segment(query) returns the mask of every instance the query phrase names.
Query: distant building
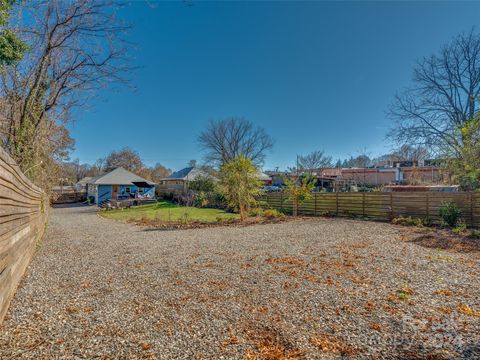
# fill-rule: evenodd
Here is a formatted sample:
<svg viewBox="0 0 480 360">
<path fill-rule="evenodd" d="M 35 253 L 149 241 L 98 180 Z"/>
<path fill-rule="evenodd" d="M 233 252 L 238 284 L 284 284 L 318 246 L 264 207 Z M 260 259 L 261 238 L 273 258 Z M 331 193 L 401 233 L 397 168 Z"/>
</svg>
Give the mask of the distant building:
<svg viewBox="0 0 480 360">
<path fill-rule="evenodd" d="M 272 185 L 272 177 L 267 174 L 263 172 L 259 172 L 258 174 L 258 178 L 262 183 L 264 186 L 268 185 Z"/>
<path fill-rule="evenodd" d="M 433 166 L 427 166 L 423 167 L 413 166 L 404 167 L 399 166 L 395 167 L 373 168 L 351 168 L 341 169 L 341 173 L 340 178 L 343 180 L 350 180 L 360 184 L 376 185 L 397 184 L 437 183 L 442 181 L 444 177 L 442 170 Z"/>
<path fill-rule="evenodd" d="M 133 198 L 154 198 L 155 194 L 155 183 L 147 180 L 121 167 L 119 167 L 106 174 L 92 178 L 87 181 L 87 197 L 94 199 L 94 203 L 100 205 L 110 200 L 125 200 Z"/>
<path fill-rule="evenodd" d="M 209 177 L 215 180 L 218 180 L 212 176 L 202 169 L 197 167 L 188 167 L 173 173 L 169 176 L 160 180 L 157 186 L 157 190 L 159 194 L 178 193 L 183 193 L 187 191 L 189 182 L 190 182 L 202 177 Z"/>
<path fill-rule="evenodd" d="M 311 169 L 303 170 L 301 174 L 281 172 L 266 172 L 272 179 L 273 185 L 283 185 L 285 177 L 292 178 L 296 178 L 308 174 L 317 179 L 316 187 L 316 191 L 346 191 L 358 185 L 377 186 L 383 186 L 393 184 L 435 184 L 442 183 L 448 174 L 441 168 L 434 166 L 423 166 L 422 161 L 419 166 L 412 162 L 402 162 L 393 167 L 389 166 L 379 167 L 353 168 L 329 168 Z"/>
<path fill-rule="evenodd" d="M 84 177 L 75 184 L 75 190 L 79 192 L 83 192 L 88 190 L 87 189 L 88 183 L 92 181 L 93 177 Z"/>
</svg>

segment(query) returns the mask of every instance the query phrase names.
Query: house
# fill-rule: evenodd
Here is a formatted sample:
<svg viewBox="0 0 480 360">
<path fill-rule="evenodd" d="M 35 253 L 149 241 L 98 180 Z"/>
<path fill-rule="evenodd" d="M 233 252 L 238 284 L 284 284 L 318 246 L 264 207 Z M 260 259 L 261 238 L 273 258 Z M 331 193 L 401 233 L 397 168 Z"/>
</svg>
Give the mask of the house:
<svg viewBox="0 0 480 360">
<path fill-rule="evenodd" d="M 400 166 L 393 167 L 371 168 L 354 168 L 342 169 L 340 178 L 344 180 L 350 180 L 360 184 L 380 185 L 393 184 L 407 184 L 430 183 L 437 183 L 443 181 L 444 175 L 441 168 L 433 166 L 425 166 L 421 167 L 413 166 L 403 166 L 405 167 Z"/>
<path fill-rule="evenodd" d="M 459 192 L 459 185 L 386 185 L 383 189 L 384 192 L 427 192 L 425 191 L 432 192 Z"/>
<path fill-rule="evenodd" d="M 262 172 L 258 172 L 258 179 L 262 184 L 264 186 L 272 185 L 272 177 L 271 177 L 267 174 Z"/>
<path fill-rule="evenodd" d="M 178 193 L 183 193 L 188 190 L 188 184 L 192 181 L 202 177 L 209 177 L 215 180 L 218 180 L 212 176 L 205 171 L 200 168 L 196 167 L 188 167 L 173 173 L 169 176 L 160 180 L 157 189 L 159 194 Z"/>
<path fill-rule="evenodd" d="M 83 192 L 87 191 L 87 187 L 89 182 L 91 182 L 93 178 L 91 177 L 85 177 L 81 179 L 75 184 L 75 190 L 78 192 Z"/>
<path fill-rule="evenodd" d="M 87 197 L 92 198 L 94 203 L 99 205 L 111 200 L 124 200 L 132 198 L 154 198 L 155 194 L 155 183 L 149 181 L 121 167 L 118 167 L 110 172 L 100 176 L 90 179 L 87 184 Z"/>
</svg>

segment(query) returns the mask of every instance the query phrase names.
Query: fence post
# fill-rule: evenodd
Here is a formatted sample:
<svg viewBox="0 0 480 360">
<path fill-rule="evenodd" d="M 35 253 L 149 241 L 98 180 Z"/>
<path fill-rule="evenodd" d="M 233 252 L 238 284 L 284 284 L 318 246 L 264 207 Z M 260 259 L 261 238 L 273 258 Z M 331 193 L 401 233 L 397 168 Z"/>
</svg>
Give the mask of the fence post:
<svg viewBox="0 0 480 360">
<path fill-rule="evenodd" d="M 390 209 L 391 219 L 394 219 L 393 202 L 393 194 L 394 193 L 390 192 Z"/>
<path fill-rule="evenodd" d="M 283 191 L 279 194 L 281 194 L 280 205 L 280 211 L 284 212 L 283 211 Z"/>
<path fill-rule="evenodd" d="M 470 192 L 470 223 L 471 227 L 474 227 L 474 209 L 473 194 L 474 193 Z"/>
<path fill-rule="evenodd" d="M 318 215 L 317 214 L 317 197 L 318 193 L 314 193 L 314 216 Z"/>
<path fill-rule="evenodd" d="M 366 201 L 365 196 L 366 198 L 365 193 L 366 192 L 363 192 L 362 195 L 362 216 L 365 217 L 365 199 Z"/>
<path fill-rule="evenodd" d="M 427 192 L 426 195 L 426 216 L 428 220 L 430 216 L 429 215 L 429 192 Z"/>
<path fill-rule="evenodd" d="M 336 193 L 336 214 L 338 217 L 339 213 L 339 196 L 337 191 Z"/>
</svg>

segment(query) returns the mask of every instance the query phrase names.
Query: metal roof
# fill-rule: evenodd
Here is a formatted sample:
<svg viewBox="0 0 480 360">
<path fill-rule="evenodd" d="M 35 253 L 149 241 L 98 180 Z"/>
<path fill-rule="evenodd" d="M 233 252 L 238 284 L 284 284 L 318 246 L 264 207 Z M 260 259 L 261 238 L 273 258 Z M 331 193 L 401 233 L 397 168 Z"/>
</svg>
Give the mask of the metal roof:
<svg viewBox="0 0 480 360">
<path fill-rule="evenodd" d="M 106 185 L 133 185 L 133 182 L 145 182 L 151 185 L 155 185 L 155 183 L 149 181 L 127 170 L 122 167 L 118 167 L 110 172 L 96 178 L 92 179 L 91 184 Z"/>
<path fill-rule="evenodd" d="M 258 175 L 257 174 L 259 180 L 264 181 L 268 181 L 273 179 L 268 175 L 262 172 L 259 172 Z"/>
<path fill-rule="evenodd" d="M 201 176 L 208 177 L 210 177 L 210 175 L 201 169 L 196 167 L 188 167 L 173 173 L 169 176 L 165 178 L 161 179 L 162 180 L 187 180 L 191 181 Z"/>
<path fill-rule="evenodd" d="M 78 185 L 87 185 L 85 184 L 90 183 L 96 178 L 92 177 L 85 177 L 81 179 L 75 184 Z"/>
</svg>

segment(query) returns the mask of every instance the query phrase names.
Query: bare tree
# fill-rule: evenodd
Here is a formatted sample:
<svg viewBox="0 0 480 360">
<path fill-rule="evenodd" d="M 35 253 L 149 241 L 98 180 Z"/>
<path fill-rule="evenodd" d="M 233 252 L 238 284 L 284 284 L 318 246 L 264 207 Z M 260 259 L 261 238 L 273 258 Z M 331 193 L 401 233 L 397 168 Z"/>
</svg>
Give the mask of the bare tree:
<svg viewBox="0 0 480 360">
<path fill-rule="evenodd" d="M 415 162 L 424 160 L 428 159 L 430 155 L 430 151 L 426 147 L 422 146 L 413 146 L 405 144 L 391 154 L 390 157 L 392 161 L 411 161 Z"/>
<path fill-rule="evenodd" d="M 210 122 L 206 130 L 200 134 L 198 141 L 202 149 L 206 151 L 206 161 L 220 166 L 229 162 L 241 155 L 245 156 L 258 166 L 263 164 L 267 151 L 273 147 L 273 141 L 263 128 L 255 127 L 253 123 L 243 118 L 234 117 L 222 120 Z"/>
<path fill-rule="evenodd" d="M 150 178 L 153 182 L 157 183 L 162 179 L 170 175 L 171 174 L 171 170 L 159 163 L 156 163 L 154 167 L 150 168 L 150 174 L 151 172 Z"/>
<path fill-rule="evenodd" d="M 108 172 L 118 167 L 122 167 L 127 170 L 140 175 L 144 172 L 145 168 L 146 168 L 139 155 L 137 152 L 127 147 L 125 147 L 118 151 L 114 151 L 109 154 L 105 159 L 104 171 Z"/>
<path fill-rule="evenodd" d="M 463 127 L 474 118 L 478 106 L 480 86 L 480 35 L 473 31 L 456 36 L 436 54 L 420 60 L 414 70 L 413 85 L 402 93 L 396 96 L 389 110 L 389 117 L 395 121 L 395 127 L 389 132 L 389 136 L 399 144 L 424 145 L 435 151 L 446 151 L 460 156 L 464 140 L 461 133 L 458 129 Z"/>
<path fill-rule="evenodd" d="M 103 174 L 104 172 L 105 166 L 105 162 L 106 158 L 99 158 L 92 164 L 90 170 L 88 174 L 88 176 L 95 177 Z"/>
<path fill-rule="evenodd" d="M 64 137 L 69 134 L 65 125 L 71 120 L 72 108 L 84 105 L 97 90 L 114 82 L 124 82 L 124 76 L 129 69 L 126 59 L 126 45 L 120 37 L 127 28 L 115 18 L 115 7 L 111 1 L 99 0 L 39 0 L 22 3 L 21 15 L 11 21 L 16 21 L 23 41 L 28 45 L 30 50 L 22 60 L 15 64 L 4 68 L 0 76 L 1 86 L 1 114 L 0 133 L 3 144 L 24 170 L 31 168 L 41 169 L 46 172 L 45 166 L 52 158 L 52 154 L 45 151 L 46 147 L 60 150 L 53 153 L 53 160 L 62 160 L 68 153 L 68 149 L 74 142 Z M 63 133 L 63 143 L 59 141 L 59 133 Z M 35 177 L 33 171 L 30 177 Z"/>
<path fill-rule="evenodd" d="M 298 161 L 298 166 L 300 170 L 310 170 L 315 169 L 332 167 L 332 156 L 327 156 L 323 150 L 318 150 L 310 153 L 304 156 L 299 156 Z"/>
</svg>

